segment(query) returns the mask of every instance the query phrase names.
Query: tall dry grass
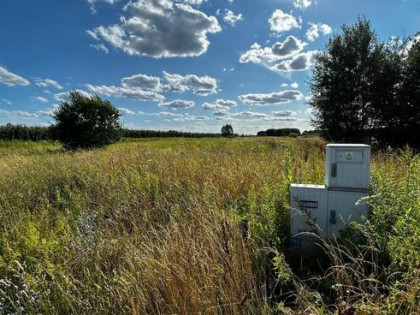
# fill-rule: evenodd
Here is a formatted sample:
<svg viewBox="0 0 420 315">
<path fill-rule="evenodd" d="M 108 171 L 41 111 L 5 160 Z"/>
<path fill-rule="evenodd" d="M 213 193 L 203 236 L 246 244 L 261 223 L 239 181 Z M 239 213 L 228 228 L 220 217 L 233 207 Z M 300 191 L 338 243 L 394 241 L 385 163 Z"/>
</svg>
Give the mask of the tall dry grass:
<svg viewBox="0 0 420 315">
<path fill-rule="evenodd" d="M 300 278 L 290 267 L 286 250 L 289 227 L 289 186 L 291 182 L 322 183 L 324 172 L 324 142 L 318 139 L 237 138 L 233 139 L 158 139 L 120 142 L 104 150 L 64 153 L 58 144 L 44 143 L 0 143 L 0 313 L 99 314 L 238 314 L 331 312 L 347 309 L 341 307 L 342 295 L 328 292 L 325 288 L 358 278 L 350 274 L 343 277 L 334 266 L 347 266 L 347 259 L 334 261 L 318 282 Z M 372 206 L 374 210 L 372 225 L 366 230 L 375 247 L 384 253 L 377 263 L 382 269 L 393 268 L 388 274 L 399 272 L 398 282 L 388 282 L 384 293 L 363 304 L 364 294 L 351 296 L 351 303 L 378 307 L 378 300 L 387 299 L 386 305 L 400 307 L 399 312 L 411 310 L 418 293 L 401 281 L 414 271 L 417 257 L 413 254 L 410 261 L 403 259 L 404 254 L 382 248 L 389 242 L 397 242 L 403 231 L 387 236 L 378 229 L 403 204 L 407 206 L 411 196 L 404 201 L 386 193 L 407 185 L 409 171 L 413 171 L 417 162 L 401 154 L 393 157 L 379 154 L 374 159 Z M 399 259 L 410 265 L 403 269 L 393 265 Z M 385 182 L 390 169 L 394 170 L 392 183 Z M 394 303 L 404 295 L 405 305 Z M 410 186 L 403 194 L 418 187 Z M 379 282 L 386 273 L 382 272 L 378 277 Z M 387 212 L 387 204 L 395 210 Z M 418 254 L 417 247 L 411 250 Z"/>
</svg>

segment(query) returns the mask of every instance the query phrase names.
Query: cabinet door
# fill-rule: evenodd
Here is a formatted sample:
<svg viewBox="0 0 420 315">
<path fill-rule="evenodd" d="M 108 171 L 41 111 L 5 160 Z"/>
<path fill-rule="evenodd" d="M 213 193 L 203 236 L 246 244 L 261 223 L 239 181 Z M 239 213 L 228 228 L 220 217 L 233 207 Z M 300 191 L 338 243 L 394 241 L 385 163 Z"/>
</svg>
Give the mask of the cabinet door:
<svg viewBox="0 0 420 315">
<path fill-rule="evenodd" d="M 357 206 L 356 203 L 357 202 L 366 195 L 366 193 L 356 192 L 333 191 L 329 191 L 328 198 L 328 216 L 327 223 L 328 237 L 337 237 L 342 229 L 351 221 L 362 222 L 368 215 L 368 205 L 363 201 L 359 202 Z"/>
<path fill-rule="evenodd" d="M 291 235 L 298 234 L 304 232 L 315 232 L 324 237 L 327 235 L 326 227 L 327 213 L 327 192 L 326 188 L 312 188 L 292 187 L 291 214 Z"/>
</svg>

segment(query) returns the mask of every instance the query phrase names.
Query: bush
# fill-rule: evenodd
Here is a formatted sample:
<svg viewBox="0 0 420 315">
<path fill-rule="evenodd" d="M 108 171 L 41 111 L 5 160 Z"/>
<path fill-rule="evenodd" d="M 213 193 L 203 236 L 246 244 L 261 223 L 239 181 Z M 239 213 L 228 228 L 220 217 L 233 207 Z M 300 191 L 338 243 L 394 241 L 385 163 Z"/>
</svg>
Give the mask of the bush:
<svg viewBox="0 0 420 315">
<path fill-rule="evenodd" d="M 113 106 L 108 100 L 102 100 L 99 96 L 87 97 L 75 91 L 70 92 L 70 93 L 70 102 L 63 101 L 57 111 L 52 115 L 56 121 L 56 125 L 52 126 L 52 133 L 54 138 L 62 142 L 67 149 L 103 147 L 119 140 L 121 133 L 121 127 L 118 120 L 120 116 L 118 109 Z"/>
</svg>

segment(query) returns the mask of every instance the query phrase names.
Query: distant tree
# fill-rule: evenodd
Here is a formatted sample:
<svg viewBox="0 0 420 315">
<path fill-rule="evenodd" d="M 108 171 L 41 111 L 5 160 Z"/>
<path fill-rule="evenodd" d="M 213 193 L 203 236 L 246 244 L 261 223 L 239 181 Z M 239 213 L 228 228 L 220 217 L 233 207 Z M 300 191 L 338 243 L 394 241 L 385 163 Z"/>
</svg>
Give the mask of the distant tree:
<svg viewBox="0 0 420 315">
<path fill-rule="evenodd" d="M 117 141 L 120 137 L 121 127 L 119 123 L 119 119 L 120 115 L 118 109 L 113 106 L 108 100 L 102 100 L 99 96 L 87 97 L 75 91 L 70 92 L 70 93 L 70 101 L 63 101 L 53 115 L 56 122 L 51 129 L 53 134 L 56 139 L 62 142 L 67 149 L 103 147 Z"/>
<path fill-rule="evenodd" d="M 229 124 L 225 124 L 227 125 L 224 125 L 221 129 L 222 136 L 226 137 L 230 137 L 234 135 L 233 127 Z"/>
</svg>

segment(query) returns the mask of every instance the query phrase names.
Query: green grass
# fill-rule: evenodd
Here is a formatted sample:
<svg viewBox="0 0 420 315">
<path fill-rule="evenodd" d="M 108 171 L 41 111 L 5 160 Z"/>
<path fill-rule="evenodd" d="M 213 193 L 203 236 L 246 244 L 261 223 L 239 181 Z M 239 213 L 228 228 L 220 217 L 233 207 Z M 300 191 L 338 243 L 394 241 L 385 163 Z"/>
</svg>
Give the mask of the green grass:
<svg viewBox="0 0 420 315">
<path fill-rule="evenodd" d="M 287 254 L 286 246 L 289 227 L 289 186 L 291 182 L 308 183 L 323 183 L 325 142 L 315 138 L 267 138 L 197 139 L 172 138 L 168 139 L 125 140 L 102 150 L 65 153 L 57 143 L 36 143 L 0 142 L 0 314 L 21 311 L 25 313 L 78 314 L 130 313 L 141 314 L 194 314 L 329 313 L 353 310 L 361 314 L 378 313 L 415 313 L 420 302 L 420 158 L 407 150 L 396 155 L 374 154 L 372 168 L 371 216 L 368 225 L 349 228 L 350 239 L 362 241 L 345 248 L 340 244 L 325 244 L 332 254 L 323 268 L 314 271 L 313 276 L 304 278 Z"/>
</svg>

